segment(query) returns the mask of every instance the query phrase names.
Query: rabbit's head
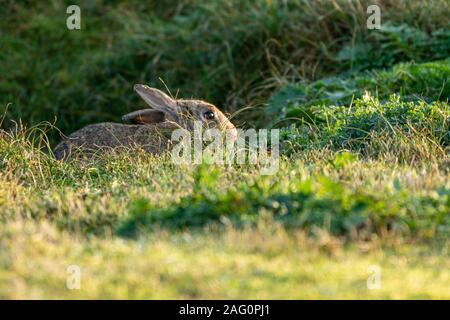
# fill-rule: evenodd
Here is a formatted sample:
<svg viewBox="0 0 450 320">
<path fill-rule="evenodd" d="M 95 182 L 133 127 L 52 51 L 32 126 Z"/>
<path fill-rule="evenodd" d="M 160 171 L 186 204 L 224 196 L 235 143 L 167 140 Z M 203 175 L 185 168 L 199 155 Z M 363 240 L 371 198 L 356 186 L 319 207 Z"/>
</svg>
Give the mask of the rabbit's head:
<svg viewBox="0 0 450 320">
<path fill-rule="evenodd" d="M 127 114 L 121 118 L 125 121 L 129 121 L 140 124 L 152 124 L 167 121 L 173 122 L 186 129 L 192 130 L 196 121 L 201 122 L 202 126 L 208 128 L 216 128 L 223 131 L 227 131 L 235 140 L 237 137 L 237 131 L 235 127 L 223 113 L 215 106 L 207 102 L 199 100 L 194 100 L 174 99 L 157 89 L 144 85 L 138 84 L 134 86 L 135 90 L 152 109 L 146 109 L 140 110 Z"/>
</svg>

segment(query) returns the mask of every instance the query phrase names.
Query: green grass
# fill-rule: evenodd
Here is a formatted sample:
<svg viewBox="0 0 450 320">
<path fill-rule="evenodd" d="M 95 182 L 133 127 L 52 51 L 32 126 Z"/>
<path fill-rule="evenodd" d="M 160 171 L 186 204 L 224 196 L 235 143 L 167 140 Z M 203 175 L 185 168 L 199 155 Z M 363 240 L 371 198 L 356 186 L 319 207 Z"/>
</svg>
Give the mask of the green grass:
<svg viewBox="0 0 450 320">
<path fill-rule="evenodd" d="M 174 94 L 179 90 L 181 96 L 203 98 L 211 101 L 231 113 L 243 107 L 251 107 L 234 119 L 239 123 L 264 124 L 268 118 L 260 109 L 272 91 L 287 81 L 312 80 L 353 69 L 388 67 L 402 61 L 427 61 L 445 58 L 448 53 L 448 19 L 450 8 L 447 0 L 421 1 L 384 1 L 380 4 L 383 15 L 383 29 L 367 31 L 365 7 L 373 2 L 362 0 L 355 1 L 335 0 L 308 1 L 304 0 L 283 2 L 279 1 L 181 1 L 175 6 L 161 4 L 157 1 L 113 1 L 106 4 L 102 1 L 64 1 L 54 0 L 46 3 L 4 1 L 0 15 L 0 29 L 2 41 L 0 60 L 0 110 L 2 114 L 8 105 L 6 125 L 11 126 L 9 120 L 21 119 L 30 126 L 45 121 L 56 122 L 57 127 L 67 134 L 89 123 L 104 121 L 118 121 L 121 115 L 143 105 L 132 89 L 134 83 L 144 83 L 164 88 L 159 78 L 163 79 Z M 82 31 L 69 31 L 65 26 L 67 5 L 79 3 L 82 10 Z M 48 133 L 53 144 L 59 138 L 58 131 Z M 374 57 L 363 55 L 360 51 L 378 54 Z"/>
<path fill-rule="evenodd" d="M 313 119 L 311 108 L 315 106 L 323 106 L 325 110 L 330 105 L 349 106 L 353 100 L 359 98 L 368 93 L 383 101 L 388 100 L 391 95 L 395 93 L 401 96 L 403 100 L 418 101 L 422 100 L 430 102 L 435 100 L 448 101 L 450 94 L 450 59 L 440 61 L 417 64 L 418 63 L 401 63 L 386 71 L 367 71 L 363 73 L 355 73 L 325 78 L 308 84 L 302 83 L 290 83 L 274 92 L 269 101 L 267 112 L 273 116 L 272 123 L 282 125 L 298 122 L 298 118 L 303 118 L 309 121 Z"/>
<path fill-rule="evenodd" d="M 318 227 L 327 230 L 330 234 L 370 238 L 372 232 L 379 235 L 386 231 L 398 236 L 405 235 L 419 237 L 448 237 L 450 233 L 450 189 L 447 183 L 438 184 L 431 188 L 423 190 L 412 190 L 396 176 L 386 180 L 383 190 L 367 182 L 362 186 L 351 186 L 342 178 L 335 179 L 319 172 L 310 172 L 298 163 L 282 169 L 273 177 L 262 177 L 248 178 L 245 183 L 239 182 L 224 191 L 219 191 L 218 185 L 225 181 L 218 169 L 207 167 L 195 172 L 192 194 L 182 198 L 172 206 L 155 206 L 148 198 L 139 198 L 131 203 L 130 214 L 118 230 L 119 235 L 128 235 L 144 228 L 186 228 L 193 229 L 210 224 L 230 225 L 235 227 L 254 226 L 263 221 L 270 224 L 279 224 L 288 229 L 298 229 L 309 230 Z M 356 156 L 346 153 L 339 153 L 327 163 L 314 162 L 325 170 L 335 170 L 339 172 L 347 170 L 368 174 L 368 167 L 356 160 Z M 289 176 L 288 180 L 282 179 Z"/>
<path fill-rule="evenodd" d="M 81 240 L 60 232 L 47 223 L 40 224 L 22 221 L 2 225 L 0 234 L 1 246 L 0 298 L 29 298 L 68 299 L 91 298 L 200 299 L 275 299 L 324 299 L 328 298 L 387 299 L 449 299 L 448 287 L 450 283 L 448 249 L 430 250 L 429 246 L 403 244 L 355 243 L 350 246 L 343 245 L 340 241 L 319 233 L 313 241 L 299 233 L 288 235 L 282 230 L 274 230 L 271 234 L 264 230 L 228 231 L 219 235 L 213 233 L 186 233 L 170 236 L 164 233 L 135 242 L 113 238 Z M 75 264 L 81 267 L 81 288 L 77 290 L 67 290 L 66 285 L 68 266 Z M 368 268 L 371 264 L 381 267 L 381 289 L 367 290 L 366 282 L 369 275 Z"/>
<path fill-rule="evenodd" d="M 135 152 L 105 157 L 101 160 L 83 163 L 60 163 L 32 145 L 28 139 L 31 130 L 0 140 L 1 165 L 0 178 L 0 294 L 2 298 L 321 298 L 448 298 L 449 231 L 450 161 L 448 154 L 430 153 L 427 158 L 419 159 L 408 149 L 403 150 L 410 162 L 396 163 L 395 151 L 370 157 L 323 148 L 313 148 L 281 160 L 280 169 L 275 176 L 261 176 L 258 169 L 249 165 L 238 167 L 179 166 L 171 164 L 169 156 L 157 158 Z M 74 263 L 82 268 L 82 290 L 66 289 L 67 267 Z M 378 290 L 367 290 L 368 266 L 375 264 L 382 268 L 382 287 Z"/>
<path fill-rule="evenodd" d="M 82 1 L 82 31 L 68 31 L 65 27 L 67 1 L 23 2 L 3 1 L 0 16 L 1 57 L 0 61 L 0 299 L 29 298 L 99 298 L 290 299 L 294 298 L 421 299 L 450 299 L 450 142 L 448 1 L 382 1 L 382 29 L 367 30 L 365 8 L 370 0 L 276 1 L 180 1 L 171 6 L 159 1 Z M 121 115 L 144 105 L 131 90 L 134 83 L 145 83 L 162 88 L 161 77 L 175 95 L 208 99 L 234 115 L 233 122 L 244 127 L 276 127 L 281 129 L 281 159 L 275 175 L 261 176 L 260 167 L 249 164 L 226 166 L 172 164 L 169 154 L 156 157 L 135 149 L 81 162 L 57 162 L 48 151 L 59 139 L 60 129 L 65 135 L 89 123 L 119 120 Z M 80 291 L 66 288 L 68 266 L 77 264 L 82 270 Z M 371 264 L 381 268 L 381 288 L 371 291 L 366 284 Z"/>
<path fill-rule="evenodd" d="M 298 127 L 293 126 L 283 129 L 282 133 L 284 152 L 288 153 L 294 151 L 328 146 L 336 150 L 348 149 L 356 151 L 368 156 L 375 156 L 379 154 L 394 154 L 398 161 L 409 161 L 415 152 L 417 158 L 426 159 L 430 154 L 445 156 L 448 152 L 450 144 L 450 111 L 448 103 L 436 101 L 431 103 L 421 102 L 405 102 L 398 96 L 392 95 L 388 101 L 383 102 L 367 94 L 361 99 L 355 99 L 350 106 L 334 106 L 324 105 L 311 107 L 303 111 L 296 120 Z"/>
</svg>

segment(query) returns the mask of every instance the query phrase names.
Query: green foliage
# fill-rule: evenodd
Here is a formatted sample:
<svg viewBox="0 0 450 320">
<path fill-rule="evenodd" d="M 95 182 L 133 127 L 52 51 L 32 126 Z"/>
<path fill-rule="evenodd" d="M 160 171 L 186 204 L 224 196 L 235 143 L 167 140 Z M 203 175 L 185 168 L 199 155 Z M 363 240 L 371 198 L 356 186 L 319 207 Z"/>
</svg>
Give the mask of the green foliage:
<svg viewBox="0 0 450 320">
<path fill-rule="evenodd" d="M 444 28 L 435 30 L 430 33 L 415 28 L 406 24 L 395 25 L 389 22 L 381 23 L 380 30 L 375 29 L 371 31 L 368 36 L 362 39 L 357 39 L 351 44 L 345 46 L 337 55 L 337 60 L 348 69 L 354 71 L 389 67 L 401 61 L 428 61 L 447 58 L 450 51 L 450 32 L 449 25 Z"/>
<path fill-rule="evenodd" d="M 251 184 L 239 184 L 235 187 L 231 187 L 224 192 L 217 192 L 218 178 L 212 186 L 210 172 L 216 169 L 204 170 L 201 166 L 198 174 L 209 181 L 209 185 L 194 188 L 195 192 L 169 207 L 152 206 L 146 199 L 138 199 L 132 202 L 130 214 L 118 229 L 118 234 L 130 236 L 141 230 L 151 230 L 156 227 L 173 228 L 191 228 L 200 227 L 210 224 L 218 224 L 238 226 L 254 226 L 263 219 L 281 224 L 286 228 L 309 228 L 313 226 L 327 229 L 334 234 L 350 236 L 352 233 L 359 232 L 368 236 L 373 232 L 380 233 L 384 230 L 390 230 L 397 234 L 410 235 L 449 235 L 450 189 L 443 186 L 428 193 L 410 194 L 406 186 L 401 186 L 398 182 L 392 187 L 387 185 L 384 190 L 376 190 L 365 187 L 352 188 L 334 181 L 322 175 L 306 179 L 299 177 L 291 178 L 287 184 L 272 183 L 269 178 L 260 177 Z M 335 169 L 344 169 L 357 158 L 349 153 L 338 153 L 331 163 Z"/>
<path fill-rule="evenodd" d="M 379 33 L 383 45 L 376 50 L 369 48 L 365 52 L 377 52 L 382 57 L 394 50 L 394 57 L 383 62 L 383 66 L 403 59 L 421 61 L 426 58 L 439 59 L 445 50 L 444 35 L 440 30 L 447 26 L 449 8 L 447 0 L 423 1 L 391 1 L 380 4 L 383 14 L 383 25 L 409 25 L 396 31 L 395 27 L 387 27 L 381 31 L 367 30 L 365 7 L 371 1 L 361 0 L 351 2 L 344 0 L 254 1 L 226 0 L 216 1 L 184 0 L 172 5 L 159 1 L 80 1 L 83 28 L 79 31 L 69 31 L 65 26 L 67 1 L 52 0 L 44 3 L 27 1 L 3 1 L 0 19 L 2 45 L 0 57 L 0 113 L 3 114 L 8 103 L 6 125 L 10 126 L 9 120 L 21 120 L 29 126 L 45 121 L 54 122 L 66 135 L 89 123 L 105 121 L 118 121 L 121 115 L 143 105 L 132 89 L 134 83 L 145 83 L 165 89 L 159 79 L 163 79 L 174 95 L 180 90 L 179 96 L 204 98 L 231 112 L 247 104 L 256 105 L 263 103 L 281 77 L 288 79 L 311 79 L 346 70 L 349 64 L 356 65 L 360 63 L 345 55 L 345 48 L 367 42 Z M 254 122 L 266 115 L 253 112 L 241 113 L 237 122 Z M 430 51 L 414 51 L 417 43 L 430 43 Z M 59 139 L 59 133 L 54 130 L 48 134 L 52 143 Z M 410 40 L 418 38 L 410 48 L 403 48 Z"/>
<path fill-rule="evenodd" d="M 401 151 L 408 144 L 410 149 L 415 149 L 422 157 L 426 157 L 426 151 L 419 149 L 428 145 L 435 146 L 443 152 L 450 147 L 450 105 L 446 102 L 438 102 L 427 103 L 423 101 L 415 102 L 406 102 L 401 100 L 399 96 L 392 95 L 389 100 L 382 103 L 376 98 L 367 95 L 361 99 L 357 99 L 349 106 L 311 106 L 310 111 L 312 121 L 304 121 L 298 128 L 292 127 L 283 129 L 282 138 L 285 142 L 286 152 L 329 146 L 337 150 L 348 149 L 364 153 L 377 153 L 379 145 L 391 152 L 397 152 L 397 159 L 402 160 Z M 425 145 L 417 139 L 427 139 Z"/>
<path fill-rule="evenodd" d="M 447 101 L 450 96 L 450 59 L 446 60 L 419 64 L 409 63 L 398 64 L 388 71 L 376 71 L 353 75 L 327 78 L 308 84 L 289 84 L 274 93 L 269 102 L 267 112 L 275 116 L 273 121 L 293 122 L 303 119 L 310 122 L 315 118 L 310 107 L 320 105 L 350 105 L 353 99 L 362 97 L 366 91 L 376 96 L 381 100 L 387 100 L 392 93 L 400 94 L 404 100 L 418 100 L 433 101 L 438 100 Z"/>
<path fill-rule="evenodd" d="M 342 169 L 346 167 L 351 163 L 357 161 L 358 157 L 357 155 L 349 152 L 343 151 L 345 152 L 341 152 L 337 153 L 332 161 L 330 161 L 334 168 L 338 169 Z"/>
<path fill-rule="evenodd" d="M 449 0 L 419 1 L 381 1 L 382 29 L 367 30 L 365 8 L 374 1 L 361 0 L 242 1 L 238 0 L 124 1 L 3 1 L 0 21 L 0 298 L 176 298 L 394 298 L 449 298 L 450 173 L 449 40 L 448 18 L 450 14 Z M 244 107 L 232 122 L 253 126 L 270 122 L 281 127 L 282 147 L 279 171 L 269 176 L 261 176 L 258 166 L 175 165 L 168 156 L 155 157 L 135 149 L 83 162 L 58 162 L 49 153 L 52 144 L 61 138 L 52 121 L 66 134 L 91 122 L 118 121 L 121 115 L 144 105 L 132 91 L 133 83 L 144 83 L 164 89 L 161 78 L 174 95 L 207 99 L 231 113 Z M 375 262 L 383 268 L 383 287 L 372 292 L 366 289 L 367 266 Z M 67 5 L 75 3 L 81 6 L 82 30 L 70 31 L 65 27 Z M 80 290 L 66 290 L 67 265 L 81 265 L 84 279 Z"/>
<path fill-rule="evenodd" d="M 378 100 L 368 97 L 364 99 L 358 100 L 350 107 L 319 107 L 315 110 L 322 118 L 326 118 L 327 124 L 324 128 L 324 133 L 335 135 L 339 144 L 344 145 L 351 140 L 358 140 L 366 136 L 372 131 L 383 131 L 391 129 L 393 134 L 397 133 L 392 128 L 398 128 L 401 130 L 427 130 L 439 142 L 444 146 L 450 145 L 450 111 L 449 104 L 436 102 L 429 104 L 421 101 L 416 103 L 412 102 L 403 102 L 396 96 L 392 96 L 389 101 L 381 104 Z"/>
<path fill-rule="evenodd" d="M 54 296 L 72 298 L 163 298 L 244 297 L 250 295 L 266 298 L 286 298 L 301 290 L 303 297 L 324 297 L 323 288 L 335 288 L 326 295 L 332 297 L 359 297 L 363 294 L 373 297 L 366 289 L 367 266 L 380 259 L 381 243 L 392 243 L 391 249 L 383 249 L 383 277 L 390 287 L 384 286 L 380 297 L 447 297 L 448 279 L 448 253 L 450 190 L 450 154 L 431 150 L 420 158 L 407 149 L 402 150 L 409 160 L 400 164 L 398 150 L 390 151 L 390 157 L 363 158 L 356 152 L 335 151 L 317 146 L 280 160 L 280 169 L 272 176 L 261 176 L 257 168 L 250 166 L 176 166 L 166 157 L 154 157 L 134 151 L 82 163 L 60 163 L 37 147 L 46 126 L 0 134 L 0 276 L 0 297 L 50 298 Z M 67 265 L 81 265 L 84 280 L 81 290 L 66 290 Z M 306 278 L 308 287 L 292 288 L 292 284 Z M 339 276 L 348 280 L 343 290 Z M 241 278 L 237 289 L 235 278 L 237 271 Z M 403 265 L 400 273 L 391 263 Z M 407 268 L 403 263 L 403 257 L 409 259 Z M 415 137 L 426 138 L 419 130 Z M 412 258 L 417 260 L 417 267 L 410 263 Z M 413 284 L 406 290 L 403 282 Z M 429 281 L 438 277 L 444 281 Z"/>
</svg>

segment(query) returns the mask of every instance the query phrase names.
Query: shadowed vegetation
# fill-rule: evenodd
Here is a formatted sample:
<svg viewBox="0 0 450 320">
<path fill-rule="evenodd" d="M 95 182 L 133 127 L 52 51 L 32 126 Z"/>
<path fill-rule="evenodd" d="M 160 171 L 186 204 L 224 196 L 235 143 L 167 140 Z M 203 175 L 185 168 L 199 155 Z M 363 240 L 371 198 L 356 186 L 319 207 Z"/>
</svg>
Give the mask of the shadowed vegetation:
<svg viewBox="0 0 450 320">
<path fill-rule="evenodd" d="M 366 30 L 366 8 L 370 1 L 254 1 L 178 1 L 171 6 L 157 1 L 79 1 L 82 11 L 82 30 L 70 32 L 65 26 L 67 5 L 75 3 L 54 0 L 47 3 L 3 1 L 0 23 L 2 42 L 2 53 L 0 59 L 0 107 L 4 108 L 9 104 L 7 119 L 21 119 L 31 126 L 43 120 L 53 122 L 67 134 L 89 123 L 119 120 L 121 115 L 137 108 L 141 102 L 131 89 L 136 82 L 164 88 L 159 78 L 163 79 L 174 95 L 179 91 L 181 96 L 204 98 L 231 112 L 245 106 L 256 107 L 263 105 L 271 91 L 287 81 L 314 80 L 338 72 L 386 67 L 402 61 L 427 61 L 445 58 L 449 51 L 448 19 L 450 8 L 447 0 L 419 1 L 384 1 L 379 3 L 383 13 L 383 28 L 379 30 Z M 253 124 L 266 122 L 267 116 L 257 108 L 252 108 L 234 121 Z M 50 132 L 51 141 L 56 139 L 57 131 Z"/>
<path fill-rule="evenodd" d="M 366 7 L 374 1 L 357 0 L 239 1 L 48 1 L 44 2 L 3 0 L 0 17 L 0 298 L 182 298 L 207 299 L 286 298 L 449 299 L 450 281 L 450 117 L 449 3 L 445 0 L 421 1 L 375 1 L 382 9 L 382 24 L 379 30 L 366 29 Z M 163 80 L 173 95 L 206 99 L 230 113 L 238 126 L 280 128 L 281 156 L 277 173 L 263 176 L 260 165 L 175 165 L 168 154 L 157 157 L 133 149 L 80 162 L 55 160 L 49 151 L 60 139 L 61 130 L 66 135 L 85 125 L 105 121 L 119 121 L 120 116 L 144 105 L 132 91 L 134 83 L 144 83 L 164 89 Z M 82 8 L 82 30 L 66 30 L 66 6 L 76 3 Z M 67 290 L 67 266 L 78 265 L 82 271 L 81 290 Z M 368 291 L 366 283 L 370 264 L 382 269 L 382 288 Z"/>
</svg>

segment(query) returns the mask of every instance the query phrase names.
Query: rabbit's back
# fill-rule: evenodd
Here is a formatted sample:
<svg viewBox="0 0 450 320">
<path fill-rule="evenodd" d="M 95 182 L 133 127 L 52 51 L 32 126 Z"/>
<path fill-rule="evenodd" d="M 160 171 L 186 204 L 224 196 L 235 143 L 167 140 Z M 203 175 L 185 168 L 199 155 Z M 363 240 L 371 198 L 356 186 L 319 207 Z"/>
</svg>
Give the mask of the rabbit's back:
<svg viewBox="0 0 450 320">
<path fill-rule="evenodd" d="M 115 123 L 99 123 L 87 126 L 71 134 L 63 141 L 56 146 L 53 152 L 57 159 L 65 159 L 73 157 L 91 157 L 99 151 L 117 150 L 131 148 L 138 146 L 151 153 L 156 154 L 162 152 L 167 149 L 170 141 L 170 133 L 173 128 L 169 125 L 163 123 L 151 125 L 131 125 Z"/>
</svg>

